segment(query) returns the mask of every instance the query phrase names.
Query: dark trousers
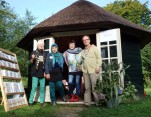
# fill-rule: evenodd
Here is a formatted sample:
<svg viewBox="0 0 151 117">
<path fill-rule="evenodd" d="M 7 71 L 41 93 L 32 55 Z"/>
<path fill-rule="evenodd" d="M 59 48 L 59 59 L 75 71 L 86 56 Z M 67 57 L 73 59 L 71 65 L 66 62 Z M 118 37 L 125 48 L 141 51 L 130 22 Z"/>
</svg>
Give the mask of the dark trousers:
<svg viewBox="0 0 151 117">
<path fill-rule="evenodd" d="M 64 89 L 62 81 L 58 81 L 54 82 L 49 82 L 50 90 L 50 94 L 51 102 L 56 101 L 55 90 L 56 86 L 57 87 L 61 97 L 63 98 L 65 96 Z"/>
</svg>

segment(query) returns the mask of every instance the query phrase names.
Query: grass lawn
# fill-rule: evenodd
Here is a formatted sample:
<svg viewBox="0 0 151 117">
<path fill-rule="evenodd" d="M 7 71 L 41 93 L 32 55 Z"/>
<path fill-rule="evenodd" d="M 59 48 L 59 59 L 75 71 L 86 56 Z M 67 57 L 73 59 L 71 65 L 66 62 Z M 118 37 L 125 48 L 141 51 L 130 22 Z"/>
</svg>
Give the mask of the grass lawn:
<svg viewBox="0 0 151 117">
<path fill-rule="evenodd" d="M 23 108 L 7 112 L 4 111 L 4 107 L 2 106 L 0 106 L 0 117 L 67 117 L 71 115 L 71 117 L 151 117 L 151 97 L 147 97 L 137 102 L 133 102 L 128 104 L 122 104 L 116 109 L 109 109 L 105 107 L 96 107 L 94 106 L 90 107 L 86 107 L 74 105 L 58 105 L 55 107 L 49 106 L 51 105 L 47 103 L 43 106 L 45 107 L 41 109 L 39 103 L 33 106 Z"/>
<path fill-rule="evenodd" d="M 149 98 L 145 98 L 138 102 L 134 102 L 129 104 L 124 104 L 120 105 L 117 109 L 110 109 L 102 107 L 103 108 L 98 107 L 100 108 L 93 107 L 89 107 L 78 113 L 82 117 L 151 117 L 151 97 L 147 97 Z"/>
<path fill-rule="evenodd" d="M 44 105 L 44 109 L 42 109 L 40 108 L 40 104 L 36 104 L 36 105 L 28 107 L 25 107 L 20 109 L 14 110 L 7 112 L 4 111 L 4 107 L 2 106 L 0 106 L 0 117 L 54 117 L 55 113 L 53 112 L 56 112 L 57 109 L 55 109 L 59 107 L 53 107 L 49 105 L 51 104 L 46 104 Z"/>
</svg>

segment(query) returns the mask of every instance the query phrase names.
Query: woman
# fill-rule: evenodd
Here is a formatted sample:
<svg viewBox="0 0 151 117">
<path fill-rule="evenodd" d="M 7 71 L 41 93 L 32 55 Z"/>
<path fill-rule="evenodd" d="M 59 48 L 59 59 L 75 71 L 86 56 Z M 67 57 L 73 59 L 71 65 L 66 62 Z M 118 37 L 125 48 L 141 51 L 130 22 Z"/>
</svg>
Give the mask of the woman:
<svg viewBox="0 0 151 117">
<path fill-rule="evenodd" d="M 42 108 L 44 104 L 45 87 L 45 83 L 44 72 L 45 71 L 44 68 L 45 60 L 47 55 L 44 51 L 44 42 L 43 40 L 39 40 L 37 44 L 37 49 L 31 53 L 30 57 L 31 69 L 32 83 L 32 87 L 29 100 L 29 105 L 33 105 L 33 102 L 34 96 L 38 86 L 38 81 L 40 84 L 40 104 Z"/>
<path fill-rule="evenodd" d="M 55 88 L 57 85 L 60 94 L 63 100 L 64 101 L 66 102 L 64 90 L 62 82 L 62 72 L 64 61 L 63 55 L 59 52 L 58 51 L 58 45 L 56 44 L 52 44 L 51 49 L 51 53 L 48 54 L 46 59 L 45 70 L 46 77 L 49 81 L 50 90 L 50 94 L 52 105 L 55 106 L 56 104 Z"/>
<path fill-rule="evenodd" d="M 69 91 L 69 95 L 70 97 L 69 102 L 78 102 L 79 100 L 80 89 L 81 73 L 82 73 L 81 70 L 81 66 L 82 62 L 81 57 L 81 53 L 82 49 L 80 48 L 76 48 L 76 45 L 74 40 L 73 40 L 69 42 L 69 49 L 65 51 L 63 55 L 65 59 L 66 65 L 67 63 L 69 74 L 68 72 L 68 77 Z M 74 88 L 74 84 L 76 88 L 75 96 L 73 92 Z M 75 83 L 74 82 L 75 80 Z"/>
</svg>

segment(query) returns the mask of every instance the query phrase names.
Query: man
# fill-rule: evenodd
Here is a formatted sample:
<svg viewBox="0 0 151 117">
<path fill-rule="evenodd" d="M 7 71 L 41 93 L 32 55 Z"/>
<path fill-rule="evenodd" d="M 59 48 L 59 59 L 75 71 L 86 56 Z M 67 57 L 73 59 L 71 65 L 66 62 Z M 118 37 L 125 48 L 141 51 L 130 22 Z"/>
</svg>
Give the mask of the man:
<svg viewBox="0 0 151 117">
<path fill-rule="evenodd" d="M 38 82 L 40 82 L 40 103 L 41 107 L 43 107 L 45 94 L 45 85 L 44 70 L 45 72 L 44 67 L 46 57 L 46 53 L 44 51 L 44 42 L 43 40 L 39 40 L 37 44 L 37 50 L 32 52 L 30 57 L 31 69 L 32 83 L 32 87 L 29 100 L 29 105 L 32 105 L 33 104 L 33 100 L 36 90 L 37 90 Z"/>
<path fill-rule="evenodd" d="M 100 68 L 102 63 L 101 60 L 101 56 L 99 51 L 95 45 L 91 45 L 90 42 L 91 41 L 89 36 L 88 35 L 84 35 L 86 36 L 83 36 L 82 40 L 85 46 L 85 47 L 81 54 L 82 58 L 82 68 L 83 74 L 85 85 L 84 102 L 86 106 L 90 106 L 91 104 L 91 93 L 92 91 L 95 101 L 96 105 L 98 105 L 99 101 L 98 96 L 95 90 L 95 87 L 97 79 L 100 77 Z"/>
</svg>

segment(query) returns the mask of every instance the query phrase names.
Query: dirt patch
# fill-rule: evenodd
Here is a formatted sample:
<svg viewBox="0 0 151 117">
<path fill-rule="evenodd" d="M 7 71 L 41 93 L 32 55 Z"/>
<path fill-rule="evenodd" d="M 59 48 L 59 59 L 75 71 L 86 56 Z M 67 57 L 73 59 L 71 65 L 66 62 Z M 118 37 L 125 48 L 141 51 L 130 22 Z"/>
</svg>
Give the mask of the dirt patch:
<svg viewBox="0 0 151 117">
<path fill-rule="evenodd" d="M 65 106 L 63 107 L 58 108 L 58 111 L 57 109 L 55 117 L 79 117 L 78 112 L 82 111 L 84 108 L 85 107 L 79 106 L 77 107 Z"/>
</svg>

